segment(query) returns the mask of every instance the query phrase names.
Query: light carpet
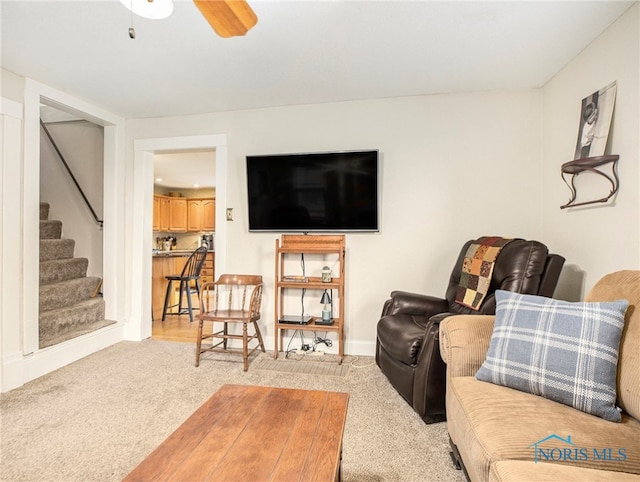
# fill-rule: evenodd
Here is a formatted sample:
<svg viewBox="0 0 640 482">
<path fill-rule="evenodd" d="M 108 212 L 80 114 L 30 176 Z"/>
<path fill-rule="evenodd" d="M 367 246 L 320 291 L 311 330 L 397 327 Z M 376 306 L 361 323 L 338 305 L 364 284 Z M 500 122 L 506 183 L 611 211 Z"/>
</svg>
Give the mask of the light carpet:
<svg viewBox="0 0 640 482">
<path fill-rule="evenodd" d="M 2 395 L 0 399 L 0 481 L 117 481 L 123 478 L 223 384 L 232 383 L 349 392 L 350 398 L 343 442 L 342 476 L 344 481 L 464 481 L 464 475 L 452 467 L 445 423 L 426 425 L 392 387 L 371 358 L 345 358 L 344 365 L 350 367 L 345 375 L 339 376 L 286 372 L 255 368 L 263 358 L 273 359 L 271 354 L 259 354 L 250 361 L 249 372 L 243 372 L 241 357 L 213 356 L 202 361 L 199 368 L 194 367 L 194 348 L 192 344 L 146 340 L 142 342 L 121 342 Z"/>
<path fill-rule="evenodd" d="M 257 370 L 262 370 L 311 375 L 334 376 L 346 376 L 349 372 L 350 365 L 354 361 L 348 356 L 342 364 L 338 364 L 335 359 L 337 357 L 331 357 L 332 359 L 328 360 L 330 357 L 320 356 L 311 357 L 308 359 L 275 359 L 263 356 L 252 364 L 252 369 Z"/>
</svg>

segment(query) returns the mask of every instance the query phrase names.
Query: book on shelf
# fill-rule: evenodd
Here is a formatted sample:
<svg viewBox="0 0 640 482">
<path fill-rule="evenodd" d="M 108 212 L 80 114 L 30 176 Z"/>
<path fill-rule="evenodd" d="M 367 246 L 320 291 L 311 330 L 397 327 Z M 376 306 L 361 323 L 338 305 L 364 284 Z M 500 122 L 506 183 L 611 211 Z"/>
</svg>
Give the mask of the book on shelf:
<svg viewBox="0 0 640 482">
<path fill-rule="evenodd" d="M 308 278 L 305 276 L 290 275 L 286 275 L 282 277 L 282 281 L 289 282 L 307 282 Z"/>
<path fill-rule="evenodd" d="M 312 317 L 308 315 L 283 315 L 279 320 L 280 323 L 293 324 L 309 324 L 312 319 Z"/>
</svg>

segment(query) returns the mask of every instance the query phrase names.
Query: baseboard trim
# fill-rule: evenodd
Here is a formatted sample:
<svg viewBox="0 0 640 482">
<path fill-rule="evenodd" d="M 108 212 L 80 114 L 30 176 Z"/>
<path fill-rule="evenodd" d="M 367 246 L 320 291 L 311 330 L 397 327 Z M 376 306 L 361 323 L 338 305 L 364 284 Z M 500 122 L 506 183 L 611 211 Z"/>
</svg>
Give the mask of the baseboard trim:
<svg viewBox="0 0 640 482">
<path fill-rule="evenodd" d="M 13 356 L 9 359 L 3 359 L 2 374 L 12 373 L 12 377 L 3 376 L 1 389 L 3 393 L 16 388 L 24 384 L 110 346 L 124 340 L 124 323 L 120 322 L 108 326 L 94 332 L 86 334 L 64 342 L 35 352 L 25 356 Z"/>
<path fill-rule="evenodd" d="M 375 341 L 371 342 L 365 341 L 355 341 L 351 342 L 345 341 L 344 346 L 344 351 L 345 355 L 360 356 L 375 356 Z M 279 346 L 279 351 L 283 351 L 288 348 L 293 349 L 299 348 L 301 343 L 298 333 L 294 338 L 295 325 L 291 325 L 290 332 L 287 332 L 283 340 L 284 346 Z M 328 354 L 338 355 L 338 345 L 335 341 L 335 332 L 328 332 L 327 337 L 333 339 L 332 347 L 328 347 L 323 344 L 318 345 L 318 349 Z M 262 335 L 266 350 L 274 350 L 274 338 L 270 335 Z M 314 335 L 313 331 L 304 331 L 303 336 L 306 343 L 311 343 Z M 314 332 L 321 337 L 325 335 L 325 331 L 320 328 Z M 231 346 L 237 347 L 241 346 L 241 342 L 237 342 Z M 288 342 L 293 337 L 292 343 Z M 231 339 L 231 344 L 235 341 Z"/>
<path fill-rule="evenodd" d="M 345 353 L 352 355 L 369 356 L 375 356 L 376 346 L 375 339 L 373 342 L 367 341 L 359 341 L 347 341 L 345 344 Z"/>
</svg>

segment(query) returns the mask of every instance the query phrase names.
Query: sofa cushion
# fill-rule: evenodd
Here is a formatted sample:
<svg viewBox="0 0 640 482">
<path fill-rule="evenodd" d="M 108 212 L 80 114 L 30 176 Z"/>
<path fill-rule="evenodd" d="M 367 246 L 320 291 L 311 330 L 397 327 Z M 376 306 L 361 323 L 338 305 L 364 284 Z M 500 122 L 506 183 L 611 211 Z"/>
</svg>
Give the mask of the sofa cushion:
<svg viewBox="0 0 640 482">
<path fill-rule="evenodd" d="M 574 303 L 531 295 L 526 295 L 499 290 L 496 294 L 497 305 L 494 329 L 486 359 L 476 374 L 477 379 L 513 388 L 557 401 L 610 421 L 620 421 L 620 411 L 616 406 L 616 382 L 619 347 L 628 303 L 625 299 L 611 302 Z"/>
<path fill-rule="evenodd" d="M 447 425 L 452 440 L 457 446 L 471 480 L 488 480 L 491 464 L 501 460 L 523 460 L 538 465 L 545 461 L 543 455 L 536 456 L 536 449 L 543 449 L 548 455 L 550 450 L 558 449 L 550 455 L 555 458 L 567 448 L 585 450 L 588 457 L 570 457 L 575 453 L 572 449 L 567 457 L 553 462 L 575 467 L 582 467 L 640 474 L 640 422 L 623 412 L 621 423 L 613 423 L 574 409 L 566 405 L 516 390 L 478 380 L 471 376 L 449 378 L 447 389 Z M 564 439 L 571 438 L 571 445 L 549 436 L 554 435 Z M 619 460 L 618 449 L 623 449 L 627 459 Z"/>
<path fill-rule="evenodd" d="M 559 481 L 568 482 L 622 482 L 626 481 L 635 482 L 640 481 L 640 476 L 627 473 L 575 467 L 553 463 L 537 463 L 522 461 L 516 461 L 504 460 L 492 464 L 489 478 L 489 482 L 512 482 L 516 481 L 537 482 Z"/>
</svg>

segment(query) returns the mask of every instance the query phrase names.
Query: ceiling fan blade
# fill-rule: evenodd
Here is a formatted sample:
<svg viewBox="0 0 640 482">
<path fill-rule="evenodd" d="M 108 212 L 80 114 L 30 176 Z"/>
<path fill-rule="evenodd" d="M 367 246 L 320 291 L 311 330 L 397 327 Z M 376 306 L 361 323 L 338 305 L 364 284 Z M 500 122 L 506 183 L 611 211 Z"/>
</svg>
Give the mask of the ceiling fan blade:
<svg viewBox="0 0 640 482">
<path fill-rule="evenodd" d="M 245 0 L 193 0 L 196 5 L 206 19 L 219 36 L 227 38 L 235 36 L 244 36 L 257 22 L 257 16 Z"/>
</svg>

